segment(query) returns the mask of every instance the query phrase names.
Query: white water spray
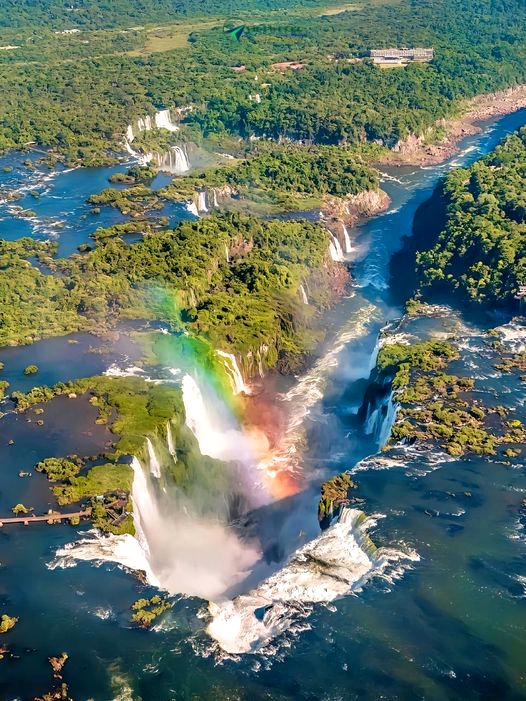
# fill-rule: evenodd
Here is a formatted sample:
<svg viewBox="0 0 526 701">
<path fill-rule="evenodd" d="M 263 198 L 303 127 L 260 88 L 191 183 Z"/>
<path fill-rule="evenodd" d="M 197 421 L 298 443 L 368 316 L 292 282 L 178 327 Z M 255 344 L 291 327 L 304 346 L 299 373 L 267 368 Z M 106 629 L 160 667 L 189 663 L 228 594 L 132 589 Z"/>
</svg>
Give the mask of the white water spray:
<svg viewBox="0 0 526 701">
<path fill-rule="evenodd" d="M 401 560 L 418 560 L 418 555 L 387 548 L 377 548 L 368 535 L 368 529 L 376 522 L 357 509 L 344 508 L 338 522 L 315 539 L 297 550 L 284 568 L 264 581 L 255 589 L 219 606 L 211 604 L 210 611 L 213 618 L 207 630 L 225 652 L 233 654 L 257 652 L 278 635 L 290 630 L 295 621 L 310 614 L 313 604 L 317 602 L 328 602 L 361 589 L 372 576 L 381 576 L 387 579 L 394 579 L 401 576 L 405 568 L 399 564 Z"/>
<path fill-rule="evenodd" d="M 308 298 L 303 284 L 301 284 L 299 288 L 300 295 L 304 304 L 307 305 L 309 304 Z"/>
<path fill-rule="evenodd" d="M 155 124 L 156 128 L 163 128 L 171 132 L 175 132 L 179 130 L 178 126 L 172 122 L 170 110 L 166 109 L 157 112 L 154 117 Z"/>
</svg>

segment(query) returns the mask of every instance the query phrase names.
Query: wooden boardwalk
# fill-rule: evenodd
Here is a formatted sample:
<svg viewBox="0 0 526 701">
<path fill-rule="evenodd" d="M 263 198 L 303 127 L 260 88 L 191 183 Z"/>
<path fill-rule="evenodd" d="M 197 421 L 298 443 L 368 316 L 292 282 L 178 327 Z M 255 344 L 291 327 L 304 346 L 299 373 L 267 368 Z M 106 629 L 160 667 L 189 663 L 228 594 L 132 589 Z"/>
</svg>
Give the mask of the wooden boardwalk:
<svg viewBox="0 0 526 701">
<path fill-rule="evenodd" d="M 78 517 L 78 518 L 89 517 L 91 514 L 91 509 L 86 509 L 88 510 L 68 513 L 50 512 L 42 516 L 30 515 L 26 515 L 14 517 L 8 517 L 4 518 L 0 517 L 0 528 L 6 524 L 21 523 L 26 526 L 32 523 L 45 522 L 51 525 L 55 523 L 59 523 L 63 520 L 67 520 Z"/>
</svg>

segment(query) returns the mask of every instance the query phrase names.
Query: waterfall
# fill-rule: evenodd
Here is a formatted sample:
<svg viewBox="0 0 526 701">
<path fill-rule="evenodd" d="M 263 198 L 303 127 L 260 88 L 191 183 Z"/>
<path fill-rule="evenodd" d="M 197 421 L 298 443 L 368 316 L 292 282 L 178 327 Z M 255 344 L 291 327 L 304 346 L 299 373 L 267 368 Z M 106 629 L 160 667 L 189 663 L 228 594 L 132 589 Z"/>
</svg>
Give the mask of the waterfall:
<svg viewBox="0 0 526 701">
<path fill-rule="evenodd" d="M 206 632 L 217 641 L 223 650 L 231 654 L 257 653 L 278 635 L 293 628 L 294 624 L 310 615 L 316 602 L 328 602 L 361 590 L 373 576 L 380 576 L 389 581 L 399 577 L 410 564 L 402 562 L 419 560 L 418 554 L 385 547 L 377 548 L 367 532 L 377 523 L 358 509 L 344 507 L 338 521 L 316 538 L 296 550 L 284 566 L 259 584 L 256 588 L 229 601 L 209 606 L 212 619 Z"/>
<path fill-rule="evenodd" d="M 378 407 L 372 410 L 370 404 L 367 409 L 367 414 L 365 422 L 364 430 L 366 435 L 372 435 L 375 431 L 381 409 Z"/>
<path fill-rule="evenodd" d="M 196 204 L 192 199 L 191 201 L 187 201 L 185 204 L 187 211 L 188 211 L 198 217 L 199 215 Z M 227 251 L 227 260 L 229 260 L 228 257 L 228 248 Z"/>
<path fill-rule="evenodd" d="M 265 374 L 264 372 L 263 361 L 267 354 L 269 349 L 268 345 L 262 344 L 257 352 L 258 364 L 258 371 L 261 378 L 264 378 Z"/>
<path fill-rule="evenodd" d="M 369 373 L 371 373 L 374 369 L 375 368 L 379 352 L 381 345 L 381 340 L 379 335 L 376 340 L 374 348 L 371 355 L 369 367 Z"/>
<path fill-rule="evenodd" d="M 242 542 L 218 515 L 205 516 L 194 510 L 191 503 L 176 489 L 167 493 L 158 490 L 137 459 L 133 458 L 132 466 L 134 475 L 132 489 L 133 514 L 136 536 L 146 560 L 142 568 L 146 571 L 148 583 L 174 594 L 183 594 L 200 597 L 208 600 L 218 599 L 233 585 L 244 578 L 247 572 L 260 556 L 258 549 L 250 543 Z"/>
<path fill-rule="evenodd" d="M 128 125 L 125 136 L 126 140 L 131 144 L 133 141 L 135 137 L 134 136 L 133 129 L 131 125 Z"/>
<path fill-rule="evenodd" d="M 340 244 L 338 240 L 331 231 L 330 233 L 331 241 L 329 245 L 329 249 L 332 261 L 340 262 L 344 260 L 344 255 Z"/>
<path fill-rule="evenodd" d="M 172 122 L 171 117 L 170 110 L 165 109 L 160 111 L 155 114 L 154 119 L 156 128 L 163 128 L 171 132 L 176 132 L 180 128 Z"/>
<path fill-rule="evenodd" d="M 153 476 L 159 479 L 161 476 L 161 467 L 151 440 L 148 438 L 146 439 L 147 445 L 150 471 Z"/>
<path fill-rule="evenodd" d="M 218 350 L 216 354 L 225 359 L 224 364 L 231 381 L 233 391 L 235 395 L 243 393 L 248 395 L 250 394 L 250 390 L 245 383 L 237 362 L 235 355 Z"/>
<path fill-rule="evenodd" d="M 304 287 L 302 283 L 299 288 L 300 294 L 301 297 L 304 304 L 307 305 L 309 304 L 306 292 Z"/>
<path fill-rule="evenodd" d="M 158 153 L 154 154 L 154 158 L 159 168 L 172 174 L 179 175 L 189 171 L 190 169 L 190 165 L 184 148 L 180 146 L 173 146 L 170 150 L 162 154 Z"/>
<path fill-rule="evenodd" d="M 185 375 L 182 382 L 183 398 L 187 426 L 191 430 L 198 442 L 201 454 L 223 460 L 234 460 L 238 458 L 236 440 L 232 441 L 233 435 L 220 418 L 213 415 L 211 403 L 206 403 L 199 386 L 194 378 L 189 375 Z"/>
<path fill-rule="evenodd" d="M 169 452 L 176 463 L 177 461 L 177 454 L 175 444 L 173 439 L 173 435 L 170 420 L 167 423 L 167 444 Z"/>
<path fill-rule="evenodd" d="M 343 231 L 345 246 L 345 251 L 348 255 L 352 251 L 351 240 L 348 231 L 345 225 L 343 225 Z"/>
<path fill-rule="evenodd" d="M 139 131 L 150 131 L 152 128 L 152 121 L 150 116 L 148 115 L 147 115 L 143 118 L 139 118 L 137 124 Z"/>
<path fill-rule="evenodd" d="M 230 261 L 229 251 L 228 246 L 229 245 L 225 244 L 225 250 L 226 262 L 229 263 Z"/>
<path fill-rule="evenodd" d="M 138 152 L 134 151 L 134 149 L 132 148 L 130 140 L 126 137 L 123 142 L 124 147 L 127 152 L 132 156 L 134 157 L 138 157 L 139 156 Z"/>
<path fill-rule="evenodd" d="M 206 194 L 207 196 L 206 190 L 202 190 L 198 192 L 198 201 L 197 206 L 198 212 L 208 212 L 207 204 L 206 199 L 207 201 Z"/>
<path fill-rule="evenodd" d="M 379 427 L 377 434 L 378 442 L 380 447 L 384 446 L 389 438 L 393 424 L 395 419 L 398 406 L 394 400 L 394 392 L 392 391 L 389 395 L 383 420 Z"/>
<path fill-rule="evenodd" d="M 369 405 L 367 411 L 367 415 L 364 428 L 366 435 L 373 435 L 378 442 L 380 448 L 383 447 L 389 438 L 394 420 L 396 415 L 397 405 L 394 399 L 394 392 L 391 390 L 374 409 Z"/>
<path fill-rule="evenodd" d="M 219 206 L 217 197 L 217 193 L 215 189 L 212 189 L 213 197 L 213 206 L 214 208 L 218 208 Z"/>
<path fill-rule="evenodd" d="M 151 153 L 145 153 L 147 154 L 142 154 L 139 159 L 140 166 L 141 165 L 146 165 L 152 161 L 154 157 L 155 156 Z"/>
</svg>

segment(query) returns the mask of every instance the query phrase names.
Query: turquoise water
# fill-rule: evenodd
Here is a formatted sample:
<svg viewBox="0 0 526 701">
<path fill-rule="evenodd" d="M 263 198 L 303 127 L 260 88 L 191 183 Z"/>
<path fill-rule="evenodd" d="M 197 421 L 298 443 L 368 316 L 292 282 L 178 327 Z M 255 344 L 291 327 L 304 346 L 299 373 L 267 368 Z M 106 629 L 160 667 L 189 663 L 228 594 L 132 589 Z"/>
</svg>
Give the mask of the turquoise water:
<svg viewBox="0 0 526 701">
<path fill-rule="evenodd" d="M 66 650 L 70 656 L 63 673 L 74 699 L 213 700 L 394 700 L 525 700 L 526 543 L 519 502 L 526 496 L 524 464 L 501 465 L 481 457 L 446 462 L 442 457 L 402 451 L 388 470 L 361 463 L 356 475 L 365 513 L 378 515 L 368 526 L 374 544 L 419 556 L 395 562 L 351 596 L 312 606 L 256 654 L 225 655 L 206 633 L 205 601 L 181 596 L 157 630 L 146 632 L 130 628 L 129 605 L 147 591 L 138 580 L 115 565 L 80 563 L 73 567 L 49 569 L 57 549 L 73 540 L 82 528 L 37 526 L 0 529 L 0 608 L 21 618 L 7 640 L 15 657 L 0 661 L 0 699 L 30 699 L 50 688 L 52 681 L 46 657 Z M 355 248 L 350 265 L 357 285 L 326 321 L 334 333 L 308 383 L 287 407 L 299 412 L 317 388 L 323 393 L 303 421 L 308 441 L 302 467 L 312 486 L 301 494 L 260 510 L 252 516 L 263 542 L 274 555 L 259 566 L 250 586 L 281 568 L 299 540 L 317 536 L 316 503 L 318 484 L 324 477 L 348 469 L 378 449 L 374 436 L 366 435 L 358 413 L 366 389 L 373 351 L 380 328 L 401 313 L 388 288 L 388 262 L 404 234 L 409 234 L 416 207 L 428 198 L 446 168 L 467 163 L 493 148 L 504 134 L 526 122 L 525 110 L 488 126 L 484 133 L 465 141 L 462 154 L 446 165 L 427 169 L 389 169 L 384 186 L 393 199 L 391 210 L 352 232 Z M 17 475 L 45 457 L 70 453 L 93 454 L 102 451 L 110 438 L 104 427 L 96 427 L 91 406 L 61 397 L 46 408 L 44 426 L 38 426 L 33 415 L 6 414 L 0 421 L 0 514 L 7 514 L 13 504 L 24 499 L 40 512 L 52 504 L 46 481 L 38 475 L 21 480 Z M 133 363 L 133 353 L 127 345 L 108 355 L 88 353 L 95 340 L 79 334 L 78 345 L 55 339 L 28 348 L 0 350 L 13 387 L 25 389 L 28 382 L 21 371 L 30 360 L 41 366 L 41 381 L 50 382 L 104 371 L 111 363 Z M 88 217 L 78 233 L 78 211 L 84 211 L 86 195 L 105 187 L 108 173 L 104 168 L 60 174 L 53 179 L 53 191 L 40 197 L 38 215 L 69 219 L 66 227 L 56 232 L 63 256 L 74 250 L 93 225 Z M 457 370 L 478 378 L 477 387 L 485 403 L 507 403 L 525 421 L 524 386 L 511 376 L 503 378 L 493 369 L 493 359 L 477 329 L 471 326 Z M 0 221 L 0 236 L 46 235 L 9 218 Z M 410 329 L 411 333 L 426 333 L 449 323 L 451 314 Z M 54 207 L 45 198 L 55 194 Z M 340 353 L 330 355 L 339 342 Z"/>
</svg>

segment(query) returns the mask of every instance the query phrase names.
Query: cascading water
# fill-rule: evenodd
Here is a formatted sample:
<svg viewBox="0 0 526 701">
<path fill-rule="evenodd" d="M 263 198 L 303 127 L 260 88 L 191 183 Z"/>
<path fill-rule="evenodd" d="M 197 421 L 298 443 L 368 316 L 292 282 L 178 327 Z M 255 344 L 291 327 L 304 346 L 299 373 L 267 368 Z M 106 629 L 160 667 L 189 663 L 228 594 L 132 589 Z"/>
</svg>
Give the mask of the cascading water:
<svg viewBox="0 0 526 701">
<path fill-rule="evenodd" d="M 336 236 L 330 232 L 329 232 L 331 239 L 329 246 L 329 250 L 332 260 L 336 262 L 340 262 L 344 261 L 344 255 L 340 244 Z"/>
<path fill-rule="evenodd" d="M 137 124 L 139 131 L 150 131 L 152 128 L 152 121 L 151 116 L 147 115 L 143 118 L 139 118 Z"/>
<path fill-rule="evenodd" d="M 198 212 L 208 212 L 207 203 L 207 194 L 206 190 L 202 190 L 198 192 L 198 202 L 197 206 Z"/>
<path fill-rule="evenodd" d="M 188 211 L 198 217 L 200 215 L 199 214 L 196 203 L 192 200 L 191 201 L 187 201 L 185 204 L 187 211 Z"/>
<path fill-rule="evenodd" d="M 348 231 L 345 225 L 343 225 L 343 233 L 345 245 L 345 252 L 348 254 L 352 252 L 352 248 L 351 241 Z"/>
<path fill-rule="evenodd" d="M 207 629 L 208 634 L 216 640 L 224 651 L 233 654 L 257 652 L 276 636 L 290 629 L 294 622 L 310 614 L 313 604 L 317 602 L 327 602 L 361 589 L 368 579 L 375 575 L 393 579 L 400 576 L 403 570 L 399 563 L 403 560 L 418 560 L 418 555 L 387 548 L 377 548 L 368 535 L 368 529 L 376 522 L 359 510 L 344 507 L 337 523 L 294 553 L 285 567 L 264 581 L 255 589 L 221 605 L 212 605 L 208 608 L 213 618 Z"/>
<path fill-rule="evenodd" d="M 243 393 L 249 395 L 250 393 L 250 388 L 245 383 L 237 362 L 235 355 L 219 350 L 215 353 L 225 360 L 224 364 L 231 381 L 234 394 L 239 394 Z"/>
<path fill-rule="evenodd" d="M 230 262 L 230 258 L 228 246 L 229 245 L 225 244 L 225 254 L 226 262 L 228 263 Z"/>
<path fill-rule="evenodd" d="M 132 490 L 132 497 L 134 508 L 134 523 L 137 537 L 146 558 L 151 578 L 149 582 L 173 594 L 186 594 L 219 601 L 223 593 L 230 587 L 244 577 L 246 572 L 260 556 L 257 546 L 240 541 L 218 514 L 200 515 L 178 490 L 167 493 L 158 490 L 149 478 L 139 461 L 135 458 L 132 464 L 134 475 Z"/>
<path fill-rule="evenodd" d="M 156 128 L 163 128 L 171 132 L 175 132 L 179 130 L 178 126 L 172 122 L 171 117 L 170 110 L 166 109 L 157 112 L 154 117 L 154 120 Z"/>
<path fill-rule="evenodd" d="M 177 461 L 177 454 L 170 421 L 167 421 L 167 444 L 169 452 L 176 463 Z"/>
<path fill-rule="evenodd" d="M 179 146 L 173 146 L 170 150 L 162 154 L 157 153 L 153 155 L 153 158 L 160 169 L 176 175 L 180 175 L 189 171 L 190 169 L 190 164 L 186 153 L 183 147 Z"/>
<path fill-rule="evenodd" d="M 302 283 L 299 288 L 300 295 L 304 304 L 306 305 L 310 304 L 309 303 L 305 289 Z"/>
<path fill-rule="evenodd" d="M 161 476 L 161 467 L 158 459 L 152 442 L 150 438 L 146 439 L 148 454 L 150 471 L 153 476 L 159 479 Z"/>
</svg>

